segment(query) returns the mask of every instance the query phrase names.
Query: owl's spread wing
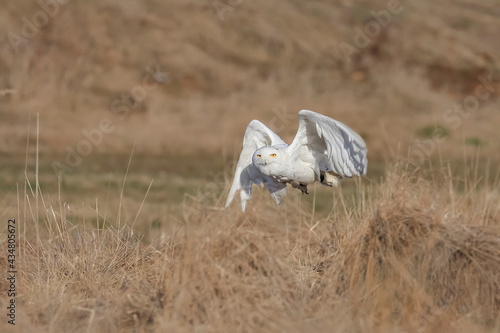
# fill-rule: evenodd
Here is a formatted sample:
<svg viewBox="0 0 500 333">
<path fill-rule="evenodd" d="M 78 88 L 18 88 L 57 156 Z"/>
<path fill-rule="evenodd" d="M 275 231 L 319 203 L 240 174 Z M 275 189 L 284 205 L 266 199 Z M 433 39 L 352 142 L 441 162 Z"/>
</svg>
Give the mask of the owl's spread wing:
<svg viewBox="0 0 500 333">
<path fill-rule="evenodd" d="M 365 175 L 367 170 L 367 149 L 364 140 L 356 133 L 346 125 L 333 119 L 315 112 L 307 110 L 301 110 L 298 115 L 299 117 L 299 126 L 298 131 L 290 147 L 292 153 L 300 159 L 300 154 L 306 152 L 317 159 L 316 163 L 328 171 L 333 171 L 341 177 L 351 177 L 354 175 Z"/>
<path fill-rule="evenodd" d="M 263 184 L 269 191 L 277 204 L 281 203 L 281 198 L 286 192 L 286 184 L 281 183 L 270 177 L 263 175 L 252 163 L 252 157 L 255 151 L 263 146 L 286 145 L 286 143 L 274 132 L 258 120 L 252 120 L 247 127 L 244 137 L 243 146 L 236 168 L 233 181 L 230 189 L 226 203 L 226 208 L 230 205 L 234 198 L 236 192 L 240 190 L 241 207 L 244 212 L 246 205 L 246 201 L 251 198 L 253 184 L 259 185 Z"/>
</svg>

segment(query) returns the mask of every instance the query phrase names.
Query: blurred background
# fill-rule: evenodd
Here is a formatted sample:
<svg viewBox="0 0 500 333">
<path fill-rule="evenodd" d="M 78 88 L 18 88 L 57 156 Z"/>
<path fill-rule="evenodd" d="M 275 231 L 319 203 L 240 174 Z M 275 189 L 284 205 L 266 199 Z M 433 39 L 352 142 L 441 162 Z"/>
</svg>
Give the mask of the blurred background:
<svg viewBox="0 0 500 333">
<path fill-rule="evenodd" d="M 417 164 L 438 158 L 458 167 L 471 155 L 481 161 L 498 161 L 500 112 L 498 97 L 500 93 L 500 3 L 496 0 L 471 1 L 345 0 L 282 1 L 270 0 L 154 0 L 136 1 L 20 0 L 1 3 L 0 22 L 3 42 L 0 52 L 0 150 L 2 165 L 0 182 L 4 191 L 2 208 L 12 209 L 19 183 L 34 176 L 37 118 L 39 130 L 39 178 L 42 188 L 49 193 L 64 192 L 66 200 L 83 207 L 99 198 L 105 201 L 111 191 L 119 191 L 131 157 L 125 196 L 138 203 L 148 191 L 148 202 L 158 203 L 158 216 L 165 216 L 165 201 L 175 208 L 187 194 L 194 194 L 207 184 L 218 186 L 221 193 L 232 174 L 232 167 L 240 151 L 244 130 L 251 119 L 260 119 L 289 142 L 296 134 L 298 110 L 310 109 L 344 122 L 364 137 L 369 149 L 369 177 L 376 177 L 396 158 L 408 158 Z"/>
</svg>

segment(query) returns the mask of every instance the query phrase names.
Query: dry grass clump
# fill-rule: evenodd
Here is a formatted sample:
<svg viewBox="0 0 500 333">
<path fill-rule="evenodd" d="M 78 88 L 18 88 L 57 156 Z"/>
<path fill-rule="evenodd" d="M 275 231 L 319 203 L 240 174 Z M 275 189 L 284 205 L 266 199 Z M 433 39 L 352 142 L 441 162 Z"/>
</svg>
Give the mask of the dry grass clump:
<svg viewBox="0 0 500 333">
<path fill-rule="evenodd" d="M 336 193 L 333 199 L 346 205 L 326 220 L 316 220 L 309 212 L 310 208 L 300 202 L 300 197 L 291 195 L 283 207 L 277 208 L 258 192 L 249 212 L 242 214 L 237 206 L 224 210 L 205 204 L 203 200 L 190 200 L 184 209 L 185 214 L 182 220 L 163 229 L 157 241 L 145 245 L 127 226 L 88 231 L 71 225 L 64 219 L 58 222 L 65 226 L 38 241 L 27 233 L 20 249 L 22 264 L 18 317 L 22 326 L 39 331 L 107 332 L 114 331 L 237 332 L 316 331 L 333 332 L 488 332 L 500 329 L 497 317 L 500 310 L 500 212 L 497 204 L 488 205 L 488 219 L 483 219 L 485 207 L 481 190 L 498 199 L 498 191 L 486 189 L 460 193 L 450 181 L 447 187 L 432 183 L 423 176 L 404 171 L 393 171 L 381 183 L 370 188 L 360 184 L 358 191 L 371 194 L 360 207 Z M 468 200 L 467 212 L 456 208 Z M 480 203 L 473 201 L 475 192 Z"/>
<path fill-rule="evenodd" d="M 44 327 L 49 330 L 64 331 L 92 331 L 98 329 L 102 331 L 114 331 L 123 326 L 131 326 L 145 324 L 149 321 L 161 295 L 157 296 L 160 280 L 158 276 L 160 271 L 156 266 L 162 264 L 164 260 L 168 260 L 167 253 L 143 246 L 127 227 L 118 230 L 110 228 L 106 230 L 84 232 L 77 230 L 62 233 L 60 237 L 56 237 L 38 244 L 27 243 L 27 252 L 22 256 L 26 259 L 22 271 L 25 276 L 21 288 L 26 292 L 21 299 L 27 299 L 26 311 L 20 315 L 21 319 L 30 319 L 35 327 Z"/>
<path fill-rule="evenodd" d="M 454 200 L 460 200 L 460 196 L 455 193 L 447 195 L 421 178 L 412 179 L 406 175 L 392 174 L 387 180 L 374 210 L 355 236 L 344 243 L 342 255 L 330 266 L 330 283 L 336 283 L 336 292 L 341 298 L 346 298 L 367 315 L 373 325 L 384 331 L 388 324 L 415 330 L 426 326 L 429 331 L 457 331 L 465 320 L 471 324 L 498 327 L 498 314 L 500 310 L 500 232 L 497 212 L 494 225 L 483 225 L 484 221 L 470 220 L 478 215 L 472 210 L 465 216 L 452 209 Z"/>
</svg>

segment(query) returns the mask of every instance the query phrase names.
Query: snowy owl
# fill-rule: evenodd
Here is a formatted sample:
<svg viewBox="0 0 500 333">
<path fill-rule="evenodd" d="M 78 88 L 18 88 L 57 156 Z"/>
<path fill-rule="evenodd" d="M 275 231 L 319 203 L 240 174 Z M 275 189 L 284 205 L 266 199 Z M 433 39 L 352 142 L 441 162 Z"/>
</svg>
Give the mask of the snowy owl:
<svg viewBox="0 0 500 333">
<path fill-rule="evenodd" d="M 364 140 L 350 128 L 342 123 L 331 118 L 309 110 L 302 110 L 298 113 L 299 125 L 297 133 L 292 143 L 288 145 L 275 133 L 261 122 L 257 120 L 252 120 L 247 127 L 244 135 L 243 146 L 236 168 L 234 177 L 226 203 L 226 208 L 230 205 L 237 191 L 240 191 L 241 207 L 244 212 L 247 200 L 251 197 L 253 184 L 259 185 L 263 184 L 267 188 L 277 205 L 279 205 L 282 197 L 287 191 L 287 182 L 308 195 L 307 185 L 317 181 L 326 186 L 337 186 L 342 178 L 365 175 L 367 168 L 367 149 Z"/>
</svg>

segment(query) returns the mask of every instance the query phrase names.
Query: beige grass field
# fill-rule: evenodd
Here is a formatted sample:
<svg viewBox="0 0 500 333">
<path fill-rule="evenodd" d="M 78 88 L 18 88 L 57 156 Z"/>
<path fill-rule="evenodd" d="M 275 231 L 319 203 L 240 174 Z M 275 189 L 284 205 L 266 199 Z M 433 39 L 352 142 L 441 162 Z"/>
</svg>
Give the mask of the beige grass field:
<svg viewBox="0 0 500 333">
<path fill-rule="evenodd" d="M 244 0 L 42 1 L 20 0 L 0 4 L 0 29 L 3 37 L 0 49 L 0 292 L 0 332 L 500 332 L 500 130 L 500 43 L 500 3 L 496 0 L 466 1 Z M 251 119 L 260 119 L 289 142 L 296 133 L 298 111 L 306 107 L 346 123 L 363 136 L 368 146 L 369 170 L 366 177 L 345 181 L 338 190 L 315 185 L 308 196 L 292 190 L 281 207 L 276 207 L 265 191 L 256 189 L 247 213 L 240 212 L 239 203 L 223 208 L 245 127 Z M 16 219 L 15 263 L 9 255 L 9 220 Z M 7 323 L 10 301 L 15 300 L 15 326 Z M 9 265 L 15 265 L 15 298 L 12 294 Z"/>
</svg>

